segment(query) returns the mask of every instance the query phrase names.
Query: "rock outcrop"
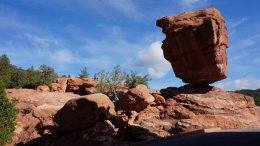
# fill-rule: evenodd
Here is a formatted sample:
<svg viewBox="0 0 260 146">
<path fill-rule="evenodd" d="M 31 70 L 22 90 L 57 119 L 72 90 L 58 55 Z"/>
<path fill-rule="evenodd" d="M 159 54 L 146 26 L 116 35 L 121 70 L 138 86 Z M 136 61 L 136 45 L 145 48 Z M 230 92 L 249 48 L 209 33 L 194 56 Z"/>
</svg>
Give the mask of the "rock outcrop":
<svg viewBox="0 0 260 146">
<path fill-rule="evenodd" d="M 73 78 L 59 77 L 61 78 L 57 78 L 53 83 L 51 83 L 47 86 L 38 86 L 36 90 L 39 92 L 71 92 L 83 95 L 87 95 L 92 94 L 96 92 L 96 86 L 98 83 L 98 81 L 93 79 L 87 78 Z"/>
<path fill-rule="evenodd" d="M 202 86 L 198 87 L 188 86 L 184 86 L 179 88 L 171 88 L 162 89 L 160 96 L 166 98 L 164 106 L 150 106 L 139 112 L 128 126 L 132 127 L 131 126 L 148 129 L 148 131 L 153 133 L 154 135 L 150 133 L 150 137 L 145 137 L 148 138 L 155 137 L 155 135 L 158 137 L 164 137 L 168 136 L 201 129 L 212 128 L 218 127 L 224 129 L 251 128 L 260 127 L 260 107 L 256 106 L 252 97 L 246 96 L 241 94 L 225 92 L 218 88 L 209 86 Z M 144 133 L 136 132 L 131 128 L 131 133 L 137 138 L 143 137 Z"/>
<path fill-rule="evenodd" d="M 229 46 L 228 41 L 227 31 L 224 19 L 218 10 L 213 8 L 206 9 L 194 12 L 186 12 L 177 16 L 167 16 L 157 20 L 157 26 L 163 28 L 163 32 L 166 36 L 166 38 L 163 42 L 162 48 L 164 53 L 164 57 L 170 62 L 177 77 L 181 78 L 183 82 L 194 84 L 209 84 L 226 78 L 227 74 L 227 63 L 226 50 Z"/>
</svg>

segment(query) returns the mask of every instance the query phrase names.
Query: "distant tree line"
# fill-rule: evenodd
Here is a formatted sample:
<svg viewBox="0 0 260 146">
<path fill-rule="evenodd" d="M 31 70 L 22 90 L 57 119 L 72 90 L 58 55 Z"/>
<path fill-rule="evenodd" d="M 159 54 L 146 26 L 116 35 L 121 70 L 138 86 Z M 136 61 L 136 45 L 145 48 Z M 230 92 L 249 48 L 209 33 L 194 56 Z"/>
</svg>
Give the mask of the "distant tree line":
<svg viewBox="0 0 260 146">
<path fill-rule="evenodd" d="M 238 90 L 233 92 L 239 93 L 253 97 L 257 106 L 260 106 L 260 89 L 253 90 L 245 89 L 241 89 L 243 90 Z"/>
<path fill-rule="evenodd" d="M 14 65 L 11 64 L 9 58 L 7 57 L 8 56 L 4 54 L 0 56 L 0 80 L 2 80 L 6 88 L 35 88 L 39 85 L 46 85 L 50 83 L 56 78 L 58 77 L 57 73 L 55 72 L 54 68 L 51 67 L 46 65 L 41 65 L 38 69 L 34 69 L 34 67 L 33 66 L 27 69 L 23 69 Z"/>
<path fill-rule="evenodd" d="M 0 56 L 0 80 L 2 80 L 6 88 L 35 88 L 40 85 L 47 85 L 52 82 L 59 76 L 52 67 L 42 64 L 37 70 L 33 66 L 27 69 L 23 69 L 11 64 L 9 58 L 4 54 Z M 124 88 L 133 88 L 140 84 L 148 85 L 148 83 L 151 79 L 148 74 L 144 75 L 141 75 L 134 71 L 129 74 L 123 71 L 120 65 L 116 65 L 113 69 L 109 71 L 107 70 L 103 70 L 95 74 L 93 78 L 98 79 L 99 83 L 97 86 L 97 92 L 104 93 L 115 96 L 117 99 L 117 92 Z M 89 78 L 89 73 L 87 67 L 83 67 L 78 75 L 79 78 Z M 70 75 L 66 76 L 65 74 L 60 77 L 70 77 Z"/>
</svg>

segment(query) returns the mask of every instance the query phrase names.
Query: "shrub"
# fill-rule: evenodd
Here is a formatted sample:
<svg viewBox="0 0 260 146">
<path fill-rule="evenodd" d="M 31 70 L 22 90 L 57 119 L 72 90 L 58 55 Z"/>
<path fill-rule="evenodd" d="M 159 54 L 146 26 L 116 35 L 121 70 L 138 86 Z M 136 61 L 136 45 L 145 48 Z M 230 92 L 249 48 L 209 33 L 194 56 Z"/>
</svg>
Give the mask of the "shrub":
<svg viewBox="0 0 260 146">
<path fill-rule="evenodd" d="M 125 80 L 125 84 L 130 88 L 134 88 L 138 85 L 140 84 L 144 84 L 144 85 L 148 86 L 148 83 L 151 79 L 148 74 L 144 75 L 145 76 L 141 75 L 138 75 L 137 72 L 133 71 L 132 70 L 130 75 L 127 74 L 125 78 L 126 78 Z"/>
<path fill-rule="evenodd" d="M 2 81 L 0 79 L 0 145 L 5 145 L 3 144 L 10 140 L 11 140 L 13 131 L 14 131 L 15 127 L 15 123 L 16 111 L 14 106 L 7 98 L 5 91 L 4 85 Z"/>
</svg>

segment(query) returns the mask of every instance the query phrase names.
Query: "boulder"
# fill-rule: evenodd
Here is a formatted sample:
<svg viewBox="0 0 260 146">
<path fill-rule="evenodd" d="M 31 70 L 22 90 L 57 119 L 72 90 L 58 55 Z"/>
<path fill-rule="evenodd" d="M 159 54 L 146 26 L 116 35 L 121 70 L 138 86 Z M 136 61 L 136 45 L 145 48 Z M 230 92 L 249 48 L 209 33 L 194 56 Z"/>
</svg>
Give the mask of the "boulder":
<svg viewBox="0 0 260 146">
<path fill-rule="evenodd" d="M 139 85 L 135 88 L 133 88 L 131 89 L 123 95 L 118 98 L 120 98 L 119 100 L 120 108 L 129 111 L 131 110 L 140 111 L 144 109 L 156 99 L 151 95 L 147 86 L 143 85 Z"/>
<path fill-rule="evenodd" d="M 61 84 L 62 85 L 67 84 L 69 78 L 65 77 L 59 77 L 61 78 L 57 78 L 55 81 L 55 83 Z"/>
<path fill-rule="evenodd" d="M 157 104 L 155 105 L 164 105 L 165 104 L 165 100 L 164 97 L 157 93 L 152 93 L 152 96 L 156 99 L 153 101 Z"/>
<path fill-rule="evenodd" d="M 50 88 L 47 86 L 38 86 L 36 90 L 38 92 L 50 92 Z"/>
<path fill-rule="evenodd" d="M 170 62 L 176 76 L 182 79 L 182 81 L 188 83 L 196 85 L 201 84 L 209 84 L 227 78 L 227 61 L 226 48 L 229 47 L 227 31 L 224 18 L 223 18 L 218 10 L 213 8 L 206 8 L 208 9 L 201 10 L 194 12 L 186 12 L 177 16 L 166 16 L 158 20 L 156 24 L 163 29 L 162 32 L 166 34 L 166 38 L 163 42 L 162 48 L 164 54 L 164 58 Z"/>
<path fill-rule="evenodd" d="M 61 78 L 57 78 L 55 81 L 55 83 L 56 83 L 60 84 L 61 92 L 66 92 L 68 80 L 70 78 L 63 77 L 59 77 Z"/>
<path fill-rule="evenodd" d="M 67 80 L 67 84 L 70 86 L 80 86 L 85 82 L 81 79 L 79 78 L 70 78 Z"/>
<path fill-rule="evenodd" d="M 83 82 L 82 86 L 87 88 L 90 87 L 95 87 L 98 83 L 96 80 L 87 78 L 82 78 Z"/>
<path fill-rule="evenodd" d="M 84 91 L 85 89 L 85 94 L 90 95 L 90 94 L 94 94 L 96 92 L 96 88 L 95 87 L 91 87 L 89 88 L 85 88 Z"/>
<path fill-rule="evenodd" d="M 115 108 L 113 102 L 106 95 L 102 94 L 93 94 L 91 95 L 83 96 L 79 98 L 69 100 L 55 115 L 54 117 L 54 121 L 61 131 L 70 131 L 88 128 L 89 127 L 93 125 L 99 120 L 106 119 L 111 117 L 115 115 Z"/>
<path fill-rule="evenodd" d="M 70 78 L 69 80 L 68 78 L 67 87 L 66 91 L 71 92 L 80 93 L 82 88 L 81 87 L 83 83 L 84 83 L 82 79 L 78 78 Z"/>
<path fill-rule="evenodd" d="M 61 85 L 57 83 L 51 83 L 47 86 L 49 86 L 51 92 L 61 92 L 62 90 Z"/>
</svg>

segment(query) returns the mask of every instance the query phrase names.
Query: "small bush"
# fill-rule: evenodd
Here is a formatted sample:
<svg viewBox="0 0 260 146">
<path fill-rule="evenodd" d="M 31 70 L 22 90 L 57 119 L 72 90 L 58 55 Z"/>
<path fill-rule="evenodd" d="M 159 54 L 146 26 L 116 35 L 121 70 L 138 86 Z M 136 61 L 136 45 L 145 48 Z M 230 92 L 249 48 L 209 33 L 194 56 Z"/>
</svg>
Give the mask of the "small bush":
<svg viewBox="0 0 260 146">
<path fill-rule="evenodd" d="M 3 145 L 10 140 L 11 140 L 13 131 L 14 131 L 15 127 L 16 110 L 15 109 L 14 104 L 10 102 L 7 98 L 5 91 L 4 85 L 2 81 L 0 79 L 0 145 Z"/>
<path fill-rule="evenodd" d="M 28 114 L 34 111 L 33 110 L 31 107 L 31 106 L 28 105 L 23 111 L 24 114 Z"/>
</svg>

